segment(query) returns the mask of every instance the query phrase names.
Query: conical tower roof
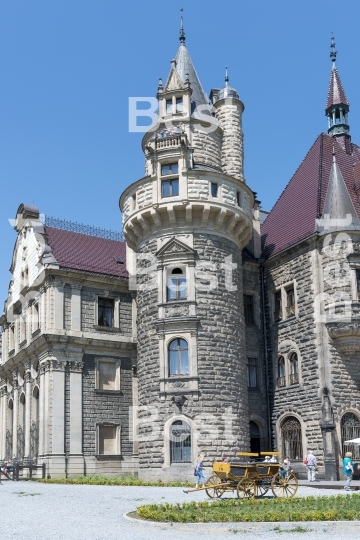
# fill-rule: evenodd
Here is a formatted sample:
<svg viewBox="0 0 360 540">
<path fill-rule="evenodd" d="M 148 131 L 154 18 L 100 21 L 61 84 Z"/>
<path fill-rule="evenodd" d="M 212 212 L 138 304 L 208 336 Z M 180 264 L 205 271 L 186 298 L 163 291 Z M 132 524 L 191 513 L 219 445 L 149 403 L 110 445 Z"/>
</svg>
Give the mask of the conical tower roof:
<svg viewBox="0 0 360 540">
<path fill-rule="evenodd" d="M 188 77 L 192 91 L 191 98 L 191 112 L 192 116 L 196 108 L 200 107 L 199 112 L 202 114 L 211 114 L 211 110 L 206 96 L 188 51 L 184 42 L 181 42 L 175 58 L 176 62 L 176 69 L 183 83 L 185 83 L 188 73 Z"/>
<path fill-rule="evenodd" d="M 339 74 L 334 63 L 331 72 L 330 81 L 328 94 L 326 106 L 326 110 L 335 105 L 339 105 L 341 104 L 349 106 L 349 103 L 346 97 L 340 78 Z"/>
<path fill-rule="evenodd" d="M 342 174 L 336 161 L 335 154 L 333 154 L 333 162 L 330 174 L 330 178 L 325 198 L 324 207 L 322 217 L 318 222 L 318 229 L 325 231 L 339 230 L 356 229 L 360 229 L 360 221 L 356 213 L 353 203 L 351 199 Z"/>
</svg>

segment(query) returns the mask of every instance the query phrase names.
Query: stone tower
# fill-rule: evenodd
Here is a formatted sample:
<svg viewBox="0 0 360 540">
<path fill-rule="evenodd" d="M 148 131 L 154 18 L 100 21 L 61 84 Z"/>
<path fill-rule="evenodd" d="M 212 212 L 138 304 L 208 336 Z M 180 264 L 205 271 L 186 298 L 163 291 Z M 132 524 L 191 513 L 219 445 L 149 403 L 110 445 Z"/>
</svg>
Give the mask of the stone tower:
<svg viewBox="0 0 360 540">
<path fill-rule="evenodd" d="M 165 85 L 160 80 L 158 88 L 159 116 L 157 125 L 143 137 L 142 147 L 145 155 L 145 177 L 130 185 L 121 195 L 120 206 L 123 216 L 123 230 L 128 247 L 129 271 L 133 276 L 136 272 L 138 341 L 139 473 L 142 478 L 183 478 L 191 474 L 198 452 L 205 453 L 205 461 L 209 464 L 223 453 L 233 456 L 235 451 L 249 448 L 244 319 L 243 315 L 241 250 L 252 236 L 253 192 L 246 186 L 243 174 L 243 135 L 241 125 L 243 106 L 236 91 L 226 83 L 224 89 L 211 91 L 212 106 L 207 100 L 185 44 L 185 33 L 181 26 L 179 48 Z"/>
</svg>

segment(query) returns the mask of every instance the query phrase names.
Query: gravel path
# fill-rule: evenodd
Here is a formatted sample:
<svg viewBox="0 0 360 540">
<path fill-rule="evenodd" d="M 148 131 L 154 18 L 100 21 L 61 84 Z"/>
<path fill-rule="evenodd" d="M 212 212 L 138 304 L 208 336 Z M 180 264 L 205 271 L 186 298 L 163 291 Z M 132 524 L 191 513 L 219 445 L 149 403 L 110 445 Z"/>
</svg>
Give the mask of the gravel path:
<svg viewBox="0 0 360 540">
<path fill-rule="evenodd" d="M 337 540 L 341 536 L 351 540 L 360 539 L 360 522 L 314 523 L 246 524 L 242 523 L 230 524 L 155 524 L 132 520 L 126 517 L 127 513 L 135 510 L 138 505 L 154 502 L 176 502 L 208 499 L 203 492 L 186 495 L 181 488 L 134 487 L 43 484 L 27 482 L 3 481 L 0 487 L 1 518 L 0 531 L 1 540 L 17 539 L 36 540 L 182 540 L 218 540 L 240 538 L 244 540 L 253 540 L 257 538 L 292 540 L 305 539 L 318 540 Z M 298 491 L 299 496 L 340 494 L 338 490 L 323 490 L 304 487 L 300 487 Z M 307 532 L 290 532 L 299 524 Z"/>
</svg>

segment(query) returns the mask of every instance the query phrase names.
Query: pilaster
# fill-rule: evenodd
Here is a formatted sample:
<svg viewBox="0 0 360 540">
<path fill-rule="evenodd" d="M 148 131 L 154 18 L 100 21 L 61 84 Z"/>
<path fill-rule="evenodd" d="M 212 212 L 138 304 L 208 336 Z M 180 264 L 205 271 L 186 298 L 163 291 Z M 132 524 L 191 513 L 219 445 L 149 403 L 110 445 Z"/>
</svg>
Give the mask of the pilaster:
<svg viewBox="0 0 360 540">
<path fill-rule="evenodd" d="M 84 364 L 82 361 L 73 361 L 69 363 L 70 371 L 70 453 L 68 459 L 68 464 L 67 468 L 69 476 L 81 474 L 79 473 L 84 470 L 84 461 L 82 444 L 83 432 L 82 409 L 83 411 L 82 384 L 82 375 Z"/>
<path fill-rule="evenodd" d="M 82 285 L 73 283 L 71 285 L 72 290 L 71 299 L 71 330 L 76 331 L 81 331 L 81 291 Z"/>
<path fill-rule="evenodd" d="M 19 372 L 15 371 L 12 373 L 13 379 L 13 393 L 14 391 L 13 398 L 13 424 L 12 428 L 13 438 L 13 455 L 17 457 L 17 436 L 18 414 L 18 394 L 19 390 L 18 383 L 18 373 Z"/>
<path fill-rule="evenodd" d="M 29 362 L 25 366 L 26 371 L 24 379 L 25 389 L 25 454 L 24 452 L 25 457 L 29 457 L 30 453 L 30 438 L 31 416 L 31 367 Z"/>
</svg>

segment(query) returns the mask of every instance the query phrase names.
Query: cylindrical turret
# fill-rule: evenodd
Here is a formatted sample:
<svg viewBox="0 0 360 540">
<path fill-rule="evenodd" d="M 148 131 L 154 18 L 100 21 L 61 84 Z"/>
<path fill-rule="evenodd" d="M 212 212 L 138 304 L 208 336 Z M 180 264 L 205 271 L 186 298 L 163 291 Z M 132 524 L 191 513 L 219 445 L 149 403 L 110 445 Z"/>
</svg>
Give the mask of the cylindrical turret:
<svg viewBox="0 0 360 540">
<path fill-rule="evenodd" d="M 241 250 L 249 241 L 252 231 L 253 192 L 237 176 L 194 162 L 194 148 L 191 140 L 194 129 L 201 130 L 201 124 L 184 105 L 193 99 L 195 81 L 182 81 L 174 63 L 167 82 L 158 96 L 160 116 L 157 132 L 145 134 L 143 142 L 147 163 L 147 176 L 128 187 L 120 198 L 125 238 L 132 254 L 132 268 L 136 268 L 138 347 L 139 456 L 140 464 L 139 475 L 143 478 L 190 478 L 197 453 L 203 451 L 209 464 L 224 452 L 233 456 L 236 450 L 249 449 L 244 319 L 243 315 Z M 208 150 L 205 135 L 202 150 L 203 156 Z M 227 116 L 232 109 L 236 116 L 239 105 L 226 110 Z M 167 128 L 171 116 L 172 128 Z"/>
</svg>

